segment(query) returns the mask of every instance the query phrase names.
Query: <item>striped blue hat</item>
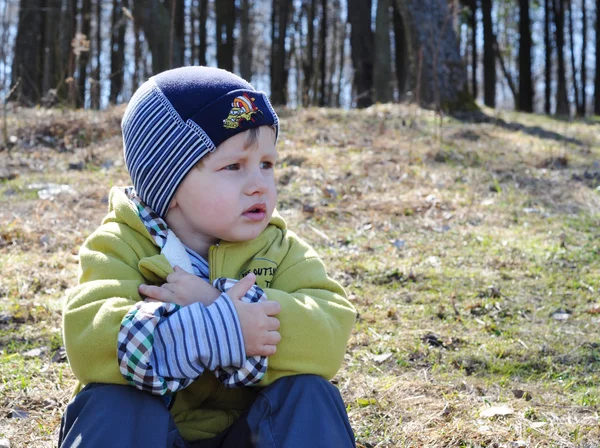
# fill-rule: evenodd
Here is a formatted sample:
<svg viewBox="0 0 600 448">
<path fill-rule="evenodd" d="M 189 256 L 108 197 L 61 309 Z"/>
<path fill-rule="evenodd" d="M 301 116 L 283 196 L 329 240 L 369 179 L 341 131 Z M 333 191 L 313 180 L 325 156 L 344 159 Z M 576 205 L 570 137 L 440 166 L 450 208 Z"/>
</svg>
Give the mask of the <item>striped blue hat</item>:
<svg viewBox="0 0 600 448">
<path fill-rule="evenodd" d="M 266 125 L 278 127 L 278 118 L 265 93 L 256 90 L 246 81 L 230 72 L 216 68 L 195 66 L 168 70 L 150 78 L 135 92 L 128 105 L 121 123 L 123 137 L 125 162 L 135 189 L 140 198 L 164 219 L 177 188 L 189 170 L 203 157 L 229 138 L 248 129 Z"/>
</svg>

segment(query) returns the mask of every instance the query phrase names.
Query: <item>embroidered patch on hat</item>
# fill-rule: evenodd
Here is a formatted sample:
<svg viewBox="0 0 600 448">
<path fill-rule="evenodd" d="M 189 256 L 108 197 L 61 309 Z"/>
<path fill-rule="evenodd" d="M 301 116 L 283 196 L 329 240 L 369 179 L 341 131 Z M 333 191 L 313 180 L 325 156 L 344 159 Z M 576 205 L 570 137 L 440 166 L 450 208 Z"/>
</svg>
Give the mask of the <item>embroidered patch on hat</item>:
<svg viewBox="0 0 600 448">
<path fill-rule="evenodd" d="M 235 129 L 241 126 L 245 122 L 255 121 L 255 115 L 260 114 L 262 115 L 262 111 L 254 104 L 255 98 L 250 97 L 247 93 L 243 94 L 234 98 L 231 105 L 231 109 L 227 118 L 223 120 L 223 126 L 227 129 Z"/>
</svg>

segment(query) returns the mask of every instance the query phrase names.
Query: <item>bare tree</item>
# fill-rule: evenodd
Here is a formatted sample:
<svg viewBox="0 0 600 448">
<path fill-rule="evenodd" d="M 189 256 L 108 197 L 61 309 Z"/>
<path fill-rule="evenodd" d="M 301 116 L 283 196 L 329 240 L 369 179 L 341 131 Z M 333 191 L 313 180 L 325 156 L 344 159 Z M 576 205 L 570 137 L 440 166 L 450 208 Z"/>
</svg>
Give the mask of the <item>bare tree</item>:
<svg viewBox="0 0 600 448">
<path fill-rule="evenodd" d="M 35 0 L 21 0 L 20 5 L 17 31 L 12 68 L 11 88 L 16 88 L 14 95 L 21 103 L 31 105 L 36 104 L 41 97 L 43 66 L 43 39 L 44 35 L 43 28 L 45 24 L 39 2 Z"/>
<path fill-rule="evenodd" d="M 528 112 L 533 112 L 533 101 L 534 93 L 532 81 L 531 70 L 532 63 L 531 54 L 532 41 L 531 36 L 529 6 L 529 0 L 520 0 L 519 25 L 519 91 L 517 108 L 521 111 Z"/>
<path fill-rule="evenodd" d="M 127 21 L 126 17 L 123 12 L 123 8 L 127 6 L 127 0 L 113 0 L 113 4 L 111 24 L 111 38 L 110 43 L 111 47 L 110 68 L 111 66 L 110 83 L 110 88 L 109 103 L 116 104 L 123 87 L 124 81 L 125 49 L 125 36 Z"/>
<path fill-rule="evenodd" d="M 355 93 L 355 100 L 357 108 L 366 108 L 373 104 L 372 94 L 373 84 L 373 57 L 374 39 L 373 32 L 371 28 L 371 10 L 372 4 L 371 0 L 348 0 L 348 21 L 351 27 L 350 41 L 351 43 L 351 52 L 354 71 L 353 84 L 353 89 Z"/>
<path fill-rule="evenodd" d="M 251 19 L 251 9 L 252 5 L 250 0 L 242 0 L 240 10 L 240 21 L 239 19 L 240 26 L 238 58 L 240 67 L 240 73 L 241 77 L 250 81 L 252 76 L 252 44 L 250 39 Z"/>
<path fill-rule="evenodd" d="M 303 105 L 307 106 L 311 104 L 311 87 L 313 83 L 315 61 L 314 54 L 315 31 L 314 24 L 316 12 L 316 0 L 305 0 L 302 7 L 305 8 L 307 20 L 306 51 L 303 64 Z"/>
<path fill-rule="evenodd" d="M 270 66 L 271 84 L 271 103 L 278 105 L 285 105 L 287 102 L 287 85 L 288 75 L 286 46 L 285 45 L 287 33 L 288 23 L 291 11 L 291 2 L 286 1 L 272 0 L 271 25 L 271 62 Z"/>
<path fill-rule="evenodd" d="M 322 107 L 326 105 L 326 89 L 327 85 L 326 81 L 327 69 L 327 31 L 328 27 L 327 0 L 321 0 L 321 19 L 320 28 L 319 51 L 320 61 L 319 65 L 320 75 L 320 82 L 319 105 Z"/>
<path fill-rule="evenodd" d="M 217 63 L 219 67 L 233 72 L 234 40 L 233 35 L 235 23 L 235 0 L 220 0 L 215 2 L 216 14 L 216 24 L 215 28 L 216 34 L 217 56 Z"/>
<path fill-rule="evenodd" d="M 468 94 L 466 70 L 461 57 L 457 39 L 452 26 L 451 17 L 446 0 L 396 0 L 401 8 L 410 39 L 410 55 L 412 61 L 411 66 L 414 75 L 410 78 L 420 104 L 424 106 L 432 106 L 450 111 L 465 108 L 472 104 L 472 97 Z"/>
<path fill-rule="evenodd" d="M 550 26 L 552 22 L 552 15 L 551 0 L 544 0 L 544 37 L 545 59 L 545 73 L 544 78 L 545 82 L 544 105 L 544 110 L 546 114 L 551 114 L 551 98 L 552 66 L 552 41 L 550 29 Z"/>
<path fill-rule="evenodd" d="M 395 72 L 398 90 L 398 98 L 401 102 L 404 98 L 407 90 L 408 78 L 410 72 L 407 36 L 406 35 L 407 31 L 404 25 L 403 19 L 397 3 L 392 1 L 393 11 L 394 34 L 395 50 Z"/>
<path fill-rule="evenodd" d="M 586 92 L 587 76 L 586 58 L 587 48 L 587 11 L 586 2 L 587 1 L 583 0 L 581 5 L 582 17 L 582 37 L 581 60 L 581 106 L 578 111 L 578 115 L 583 117 L 586 113 L 587 105 L 587 96 Z"/>
<path fill-rule="evenodd" d="M 564 53 L 564 0 L 553 0 L 553 15 L 555 20 L 556 34 L 557 62 L 557 80 L 558 78 L 556 96 L 556 114 L 566 116 L 570 114 L 566 88 L 566 83 Z"/>
<path fill-rule="evenodd" d="M 600 32 L 597 30 L 600 30 L 600 0 L 596 0 L 596 24 L 595 28 L 596 32 L 595 59 L 595 70 L 594 93 L 594 115 L 600 115 Z"/>
<path fill-rule="evenodd" d="M 83 107 L 85 100 L 85 96 L 87 76 L 88 63 L 90 55 L 89 46 L 87 51 L 81 51 L 79 55 L 79 65 L 78 70 L 79 74 L 78 81 L 78 94 L 76 102 L 76 107 Z M 91 38 L 91 19 L 92 15 L 91 0 L 82 0 L 81 17 L 81 32 L 84 38 L 88 40 L 88 46 Z"/>
<path fill-rule="evenodd" d="M 163 71 L 173 66 L 180 66 L 184 63 L 179 58 L 180 53 L 179 46 L 182 45 L 177 38 L 171 39 L 171 12 L 158 0 L 135 0 L 134 19 L 140 23 L 150 52 L 152 56 L 152 70 L 155 74 Z"/>
<path fill-rule="evenodd" d="M 579 113 L 581 106 L 579 95 L 579 91 L 577 75 L 577 70 L 575 58 L 575 49 L 573 19 L 573 15 L 572 0 L 566 0 L 568 9 L 568 27 L 569 33 L 570 55 L 572 74 L 572 79 L 573 89 L 575 101 L 575 107 L 576 113 Z"/>
<path fill-rule="evenodd" d="M 495 35 L 493 30 L 492 11 L 492 0 L 481 0 L 482 17 L 484 40 L 483 61 L 484 79 L 484 105 L 495 108 L 496 86 L 497 79 L 496 74 L 496 60 L 494 48 Z"/>
<path fill-rule="evenodd" d="M 390 14 L 391 0 L 378 0 L 377 5 L 375 35 L 375 50 L 374 73 L 374 100 L 381 103 L 391 102 L 393 99 L 393 90 L 391 87 L 391 56 L 390 51 L 391 47 L 390 36 Z"/>
<path fill-rule="evenodd" d="M 477 80 L 478 55 L 477 53 L 477 0 L 471 0 L 470 9 L 470 16 L 471 38 L 471 95 L 476 99 L 478 95 Z"/>
</svg>

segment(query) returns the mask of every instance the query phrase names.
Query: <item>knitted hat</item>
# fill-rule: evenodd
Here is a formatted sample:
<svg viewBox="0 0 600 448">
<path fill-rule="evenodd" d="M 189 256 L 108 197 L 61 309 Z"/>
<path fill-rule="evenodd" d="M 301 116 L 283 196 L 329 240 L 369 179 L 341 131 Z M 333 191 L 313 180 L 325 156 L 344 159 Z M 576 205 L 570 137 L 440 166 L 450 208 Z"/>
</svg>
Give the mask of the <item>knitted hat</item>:
<svg viewBox="0 0 600 448">
<path fill-rule="evenodd" d="M 194 66 L 168 70 L 150 78 L 135 92 L 128 105 L 121 123 L 123 137 L 125 162 L 137 194 L 160 216 L 164 218 L 175 192 L 189 170 L 203 157 L 229 138 L 243 131 L 265 125 L 275 125 L 278 131 L 278 118 L 265 93 L 256 90 L 246 81 L 230 72 L 215 68 Z"/>
</svg>

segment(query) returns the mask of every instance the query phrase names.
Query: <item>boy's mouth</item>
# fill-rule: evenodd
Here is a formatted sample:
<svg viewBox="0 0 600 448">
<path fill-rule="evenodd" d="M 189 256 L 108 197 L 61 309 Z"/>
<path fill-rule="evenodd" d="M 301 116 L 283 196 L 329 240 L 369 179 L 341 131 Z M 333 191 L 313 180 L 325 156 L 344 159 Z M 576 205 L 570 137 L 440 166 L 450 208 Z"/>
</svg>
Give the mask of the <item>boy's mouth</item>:
<svg viewBox="0 0 600 448">
<path fill-rule="evenodd" d="M 245 211 L 244 210 L 243 215 L 253 221 L 262 221 L 266 216 L 266 212 L 267 208 L 265 203 L 258 203 L 253 205 Z"/>
</svg>

